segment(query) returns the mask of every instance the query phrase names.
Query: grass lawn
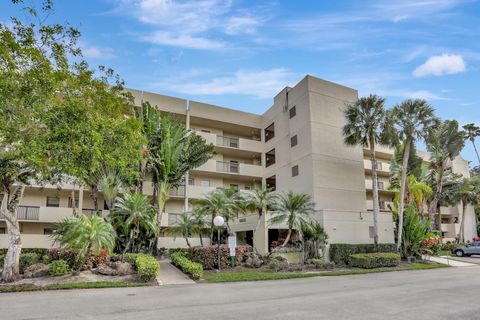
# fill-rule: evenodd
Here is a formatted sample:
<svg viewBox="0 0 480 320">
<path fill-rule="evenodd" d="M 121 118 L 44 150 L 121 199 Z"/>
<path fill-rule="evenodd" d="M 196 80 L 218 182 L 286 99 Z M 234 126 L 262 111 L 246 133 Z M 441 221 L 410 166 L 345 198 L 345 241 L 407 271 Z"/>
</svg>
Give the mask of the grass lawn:
<svg viewBox="0 0 480 320">
<path fill-rule="evenodd" d="M 329 271 L 305 273 L 278 273 L 263 271 L 243 271 L 233 272 L 213 273 L 205 275 L 204 279 L 208 282 L 227 282 L 250 281 L 275 280 L 301 278 L 315 277 L 322 276 L 335 276 L 348 275 L 363 274 L 387 272 L 397 271 L 420 270 L 442 268 L 448 267 L 447 265 L 441 264 L 435 264 L 413 263 L 396 267 L 369 269 L 349 269 L 334 271 Z"/>
<path fill-rule="evenodd" d="M 96 282 L 80 282 L 72 283 L 52 284 L 44 286 L 39 286 L 31 284 L 7 285 L 0 285 L 0 293 L 32 291 L 55 290 L 81 289 L 102 288 L 127 287 L 135 287 L 148 286 L 152 284 L 139 282 L 115 281 L 98 281 Z"/>
</svg>

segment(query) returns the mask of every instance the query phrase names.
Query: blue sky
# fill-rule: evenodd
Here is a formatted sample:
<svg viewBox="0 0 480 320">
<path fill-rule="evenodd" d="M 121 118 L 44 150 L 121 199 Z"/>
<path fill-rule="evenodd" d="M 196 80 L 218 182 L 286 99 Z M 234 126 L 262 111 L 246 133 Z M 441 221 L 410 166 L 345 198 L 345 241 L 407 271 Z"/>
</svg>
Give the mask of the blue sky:
<svg viewBox="0 0 480 320">
<path fill-rule="evenodd" d="M 407 98 L 425 98 L 435 107 L 440 117 L 458 120 L 462 124 L 469 122 L 480 122 L 480 2 L 473 0 L 462 0 L 268 1 L 216 0 L 86 0 L 78 1 L 56 0 L 55 13 L 49 21 L 68 21 L 82 32 L 81 44 L 86 59 L 93 65 L 106 65 L 112 67 L 124 78 L 128 87 L 188 98 L 260 114 L 271 105 L 273 96 L 286 85 L 295 85 L 306 73 L 358 89 L 360 95 L 375 93 L 386 97 L 389 106 Z M 18 8 L 3 0 L 0 6 L 0 19 L 5 22 Z M 469 160 L 475 160 L 473 149 L 468 143 L 462 155 Z"/>
</svg>

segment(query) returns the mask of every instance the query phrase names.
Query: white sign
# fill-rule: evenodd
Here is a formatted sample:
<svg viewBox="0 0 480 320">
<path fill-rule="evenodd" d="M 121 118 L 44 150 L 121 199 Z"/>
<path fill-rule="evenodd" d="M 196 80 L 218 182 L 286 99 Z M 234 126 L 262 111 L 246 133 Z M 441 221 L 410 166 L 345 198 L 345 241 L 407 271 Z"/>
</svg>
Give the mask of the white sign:
<svg viewBox="0 0 480 320">
<path fill-rule="evenodd" d="M 230 256 L 233 257 L 235 256 L 236 250 L 234 247 L 233 248 L 229 248 L 230 252 Z"/>
<path fill-rule="evenodd" d="M 235 249 L 237 245 L 237 241 L 236 236 L 235 234 L 228 237 L 228 246 L 230 250 L 230 256 L 235 256 Z"/>
</svg>

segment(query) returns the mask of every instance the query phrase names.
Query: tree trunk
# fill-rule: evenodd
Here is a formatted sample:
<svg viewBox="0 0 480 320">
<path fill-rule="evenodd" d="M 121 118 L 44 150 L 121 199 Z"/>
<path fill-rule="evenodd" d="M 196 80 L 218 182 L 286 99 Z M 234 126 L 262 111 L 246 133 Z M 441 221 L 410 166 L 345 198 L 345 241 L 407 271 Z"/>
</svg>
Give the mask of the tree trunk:
<svg viewBox="0 0 480 320">
<path fill-rule="evenodd" d="M 185 238 L 186 242 L 188 247 L 191 248 L 191 246 L 188 239 L 188 236 L 183 237 Z"/>
<path fill-rule="evenodd" d="M 4 259 L 4 263 L 2 275 L 2 280 L 6 282 L 12 282 L 17 280 L 20 278 L 19 267 L 19 262 L 22 246 L 20 228 L 17 218 L 17 209 L 20 202 L 23 197 L 25 187 L 22 185 L 16 187 L 14 192 L 10 198 L 9 195 L 9 188 L 5 189 L 0 211 L 4 217 L 6 222 L 8 237 L 8 249 Z"/>
<path fill-rule="evenodd" d="M 378 226 L 379 204 L 378 185 L 377 166 L 377 162 L 375 152 L 375 145 L 373 139 L 369 140 L 371 156 L 372 178 L 372 182 L 373 200 L 373 212 L 374 234 L 374 244 L 376 248 L 378 245 Z"/>
<path fill-rule="evenodd" d="M 78 216 L 76 206 L 75 196 L 75 192 L 73 188 L 71 192 L 72 209 L 73 216 L 76 217 Z"/>
<path fill-rule="evenodd" d="M 290 227 L 288 230 L 287 236 L 284 242 L 281 246 L 281 247 L 285 247 L 288 243 L 290 240 L 292 232 L 292 230 Z"/>
<path fill-rule="evenodd" d="M 203 241 L 202 232 L 200 229 L 199 236 L 200 243 L 202 247 L 204 246 Z"/>
<path fill-rule="evenodd" d="M 124 259 L 124 256 L 128 251 L 129 250 L 134 237 L 134 229 L 133 227 L 130 231 L 129 239 L 122 253 L 122 263 Z"/>
<path fill-rule="evenodd" d="M 90 195 L 94 205 L 94 207 L 95 215 L 98 211 L 98 200 L 97 196 L 98 192 L 98 188 L 97 185 L 91 185 L 91 193 Z"/>
<path fill-rule="evenodd" d="M 408 137 L 405 141 L 403 153 L 402 167 L 401 172 L 400 191 L 400 195 L 398 207 L 398 219 L 397 242 L 397 252 L 400 252 L 402 242 L 403 224 L 403 216 L 405 195 L 407 178 L 408 160 L 409 158 L 410 148 L 412 141 L 412 137 Z"/>
<path fill-rule="evenodd" d="M 169 197 L 168 197 L 170 189 L 170 185 L 166 182 L 163 181 L 157 184 L 157 197 L 158 209 L 157 213 L 158 229 L 155 235 L 155 241 L 154 250 L 157 250 L 159 233 L 160 233 L 161 223 L 164 212 L 166 201 L 167 201 Z"/>
<path fill-rule="evenodd" d="M 480 165 L 480 156 L 476 147 L 475 142 L 474 140 L 471 140 L 476 154 L 479 165 Z"/>
<path fill-rule="evenodd" d="M 441 197 L 442 192 L 443 188 L 443 177 L 444 169 L 443 165 L 438 168 L 437 169 L 436 190 L 434 197 L 431 202 L 430 205 L 428 215 L 429 213 L 429 219 L 432 223 L 430 227 L 432 231 L 434 226 L 433 227 L 434 216 L 438 209 L 438 212 L 438 216 L 440 216 L 440 211 L 439 213 L 438 207 L 438 203 Z M 438 224 L 438 218 L 437 220 L 437 228 L 441 229 L 441 221 L 440 219 L 440 224 Z"/>
<path fill-rule="evenodd" d="M 467 202 L 466 201 L 462 201 L 462 220 L 460 225 L 459 236 L 459 241 L 460 243 L 464 243 L 465 242 L 464 235 L 464 229 L 466 213 Z"/>
</svg>

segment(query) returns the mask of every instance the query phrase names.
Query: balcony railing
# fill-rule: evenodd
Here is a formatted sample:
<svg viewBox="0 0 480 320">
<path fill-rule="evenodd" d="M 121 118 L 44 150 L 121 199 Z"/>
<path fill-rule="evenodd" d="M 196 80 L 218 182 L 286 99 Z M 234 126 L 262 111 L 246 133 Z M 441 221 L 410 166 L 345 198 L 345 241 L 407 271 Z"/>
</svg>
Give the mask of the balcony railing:
<svg viewBox="0 0 480 320">
<path fill-rule="evenodd" d="M 175 196 L 184 197 L 186 193 L 185 187 L 186 186 L 182 185 L 177 188 L 172 189 L 169 191 L 169 195 L 171 196 Z"/>
<path fill-rule="evenodd" d="M 179 220 L 180 213 L 168 213 L 168 225 L 171 226 L 177 224 L 177 223 Z"/>
<path fill-rule="evenodd" d="M 216 169 L 218 172 L 235 173 L 239 173 L 239 163 L 235 162 L 231 162 L 217 161 L 216 164 Z"/>
<path fill-rule="evenodd" d="M 40 207 L 36 206 L 19 206 L 17 209 L 17 219 L 20 220 L 30 220 L 34 221 L 39 220 L 39 213 Z M 5 219 L 5 218 L 2 213 L 1 215 L 0 213 L 0 219 Z"/>
<path fill-rule="evenodd" d="M 229 147 L 234 148 L 239 148 L 239 138 L 228 137 L 222 136 L 217 136 L 217 145 Z"/>
</svg>

